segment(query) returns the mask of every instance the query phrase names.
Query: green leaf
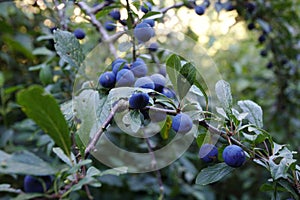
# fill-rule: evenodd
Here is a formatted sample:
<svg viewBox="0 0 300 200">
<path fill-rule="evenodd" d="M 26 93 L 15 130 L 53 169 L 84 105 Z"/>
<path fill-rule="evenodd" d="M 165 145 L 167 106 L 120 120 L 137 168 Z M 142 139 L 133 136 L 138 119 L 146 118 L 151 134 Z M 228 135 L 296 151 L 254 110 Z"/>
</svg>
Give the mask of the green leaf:
<svg viewBox="0 0 300 200">
<path fill-rule="evenodd" d="M 246 100 L 242 101 L 238 101 L 238 104 L 243 111 L 244 112 L 249 114 L 246 117 L 246 119 L 248 119 L 250 123 L 255 125 L 259 128 L 262 128 L 263 126 L 263 114 L 262 110 L 260 106 L 254 102 L 250 100 Z"/>
<path fill-rule="evenodd" d="M 19 189 L 12 188 L 10 184 L 0 184 L 0 192 L 4 192 L 17 193 L 21 193 L 21 190 Z"/>
<path fill-rule="evenodd" d="M 99 177 L 105 175 L 113 175 L 118 176 L 122 174 L 126 174 L 128 170 L 128 168 L 126 167 L 119 167 L 111 169 L 106 170 L 102 172 L 93 166 L 91 166 L 87 171 L 87 176 L 95 177 Z"/>
<path fill-rule="evenodd" d="M 1 88 L 4 84 L 5 80 L 5 78 L 2 72 L 0 72 L 0 86 Z"/>
<path fill-rule="evenodd" d="M 99 110 L 103 112 L 101 108 L 105 105 L 107 99 L 107 95 L 103 94 L 100 93 L 92 89 L 87 89 L 82 91 L 79 95 L 74 97 L 74 110 L 76 110 L 76 118 L 78 118 L 81 122 L 80 127 L 77 133 L 77 134 L 81 140 L 84 145 L 87 145 L 91 136 L 96 132 L 101 123 L 97 121 L 97 115 L 96 111 Z M 109 110 L 104 113 L 106 117 L 109 113 Z"/>
<path fill-rule="evenodd" d="M 296 191 L 294 189 L 288 181 L 286 180 L 284 180 L 282 179 L 277 182 L 284 188 L 292 195 L 295 200 L 299 200 L 300 198 Z"/>
<path fill-rule="evenodd" d="M 43 197 L 46 195 L 42 193 L 36 193 L 28 194 L 30 193 L 26 194 L 28 193 L 23 193 L 19 195 L 16 197 L 12 199 L 15 200 L 26 200 L 35 199 L 39 199 L 36 197 Z"/>
<path fill-rule="evenodd" d="M 163 140 L 164 138 L 164 140 L 168 139 L 170 130 L 171 128 L 172 123 L 172 119 L 168 114 L 167 117 L 163 127 L 160 132 L 160 134 Z"/>
<path fill-rule="evenodd" d="M 204 144 L 206 143 L 210 143 L 211 139 L 211 134 L 208 132 L 203 132 L 199 134 L 198 133 L 196 140 L 198 147 L 200 147 Z"/>
<path fill-rule="evenodd" d="M 275 154 L 269 157 L 269 164 L 271 175 L 274 180 L 281 178 L 287 179 L 289 175 L 288 172 L 289 167 L 298 160 L 294 159 L 293 158 L 293 152 L 292 152 L 288 149 L 285 147 L 284 147 L 281 149 Z"/>
<path fill-rule="evenodd" d="M 66 31 L 57 30 L 54 33 L 55 48 L 58 54 L 64 61 L 68 63 L 72 66 L 77 68 L 78 69 L 82 63 L 84 59 L 84 55 L 83 53 L 80 45 L 74 34 L 71 33 Z"/>
<path fill-rule="evenodd" d="M 87 165 L 92 163 L 92 160 L 88 159 L 84 160 L 83 160 L 78 163 L 74 165 L 73 166 L 68 172 L 71 174 L 76 173 L 77 170 L 83 166 Z"/>
<path fill-rule="evenodd" d="M 70 100 L 65 102 L 61 104 L 60 103 L 60 108 L 65 118 L 68 122 L 72 122 L 70 121 L 72 120 L 74 116 L 73 106 L 73 102 L 74 101 Z"/>
<path fill-rule="evenodd" d="M 45 56 L 53 55 L 53 52 L 49 50 L 45 47 L 40 47 L 35 49 L 34 49 L 32 53 L 34 54 L 32 55 L 47 55 Z"/>
<path fill-rule="evenodd" d="M 130 113 L 130 120 L 131 118 L 130 123 L 131 121 L 130 125 L 131 129 L 135 134 L 141 127 L 141 123 L 142 125 L 140 114 L 140 112 L 136 110 L 131 110 Z"/>
<path fill-rule="evenodd" d="M 39 77 L 41 81 L 44 85 L 50 84 L 52 82 L 52 78 L 53 78 L 51 69 L 49 65 L 44 64 L 40 70 Z"/>
<path fill-rule="evenodd" d="M 180 72 L 179 76 L 177 78 L 177 88 L 181 88 L 178 90 L 178 94 L 181 100 L 182 99 L 186 96 L 186 95 L 193 84 L 195 80 L 196 74 L 196 70 L 194 66 L 190 63 L 187 63 L 183 65 L 179 72 Z"/>
<path fill-rule="evenodd" d="M 167 68 L 166 69 L 168 75 L 171 82 L 172 83 L 175 90 L 176 91 L 178 91 L 177 86 L 177 79 L 179 72 L 181 68 L 181 62 L 180 57 L 175 54 L 173 54 L 167 58 L 166 63 Z"/>
<path fill-rule="evenodd" d="M 216 182 L 223 178 L 225 176 L 231 173 L 231 172 L 235 169 L 229 166 L 224 163 L 218 163 L 218 164 L 202 169 L 198 175 L 197 176 L 196 180 L 196 184 L 203 185 L 205 185 Z"/>
<path fill-rule="evenodd" d="M 144 19 L 151 17 L 151 19 L 153 19 L 162 18 L 163 16 L 163 14 L 161 12 L 157 11 L 151 11 L 147 13 L 141 18 Z"/>
<path fill-rule="evenodd" d="M 181 65 L 181 59 L 178 55 L 174 54 L 170 55 L 172 56 L 169 56 L 166 62 L 167 67 L 166 70 L 170 80 L 174 87 L 175 91 L 178 91 L 180 99 L 182 99 L 193 85 L 195 85 L 202 93 L 202 94 L 205 98 L 206 104 L 208 104 L 208 98 L 204 86 L 200 84 L 200 83 L 204 82 L 200 75 L 197 71 L 196 67 L 191 63 L 190 62 L 186 63 L 182 66 Z"/>
<path fill-rule="evenodd" d="M 65 163 L 69 165 L 71 168 L 73 165 L 72 160 L 70 160 L 70 158 L 65 154 L 64 153 L 62 149 L 58 147 L 54 148 L 53 147 L 53 152 Z"/>
<path fill-rule="evenodd" d="M 116 167 L 118 168 L 109 169 L 102 172 L 101 171 L 101 176 L 106 175 L 114 175 L 118 176 L 124 174 L 126 174 L 128 171 L 128 167 Z"/>
<path fill-rule="evenodd" d="M 96 182 L 97 182 L 97 179 L 96 179 L 92 177 L 84 177 L 84 178 L 80 180 L 77 184 L 73 185 L 70 189 L 70 191 L 76 191 L 81 189 L 82 187 L 82 186 Z"/>
<path fill-rule="evenodd" d="M 232 109 L 232 97 L 231 93 L 230 84 L 223 80 L 220 80 L 216 83 L 215 88 L 215 89 L 217 97 L 219 100 L 227 115 L 228 116 L 230 116 L 232 112 L 231 107 Z"/>
<path fill-rule="evenodd" d="M 57 145 L 63 149 L 66 155 L 70 156 L 71 140 L 69 133 L 68 126 L 66 121 L 54 97 L 47 93 L 45 91 L 41 86 L 32 86 L 27 89 L 23 90 L 17 94 L 17 102 L 22 106 L 22 110 L 26 113 L 29 118 L 33 119 L 36 123 L 38 125 L 52 138 Z"/>
<path fill-rule="evenodd" d="M 38 157 L 34 155 L 34 154 L 27 151 L 23 151 L 17 152 L 13 154 L 7 154 L 4 152 L 0 151 L 0 174 L 15 174 L 30 175 L 34 175 L 38 176 L 55 174 L 57 170 L 53 168 L 47 163 Z"/>
<path fill-rule="evenodd" d="M 267 183 L 263 183 L 265 184 L 261 185 L 260 190 L 261 191 L 265 192 L 274 190 L 274 188 L 273 184 Z"/>
</svg>

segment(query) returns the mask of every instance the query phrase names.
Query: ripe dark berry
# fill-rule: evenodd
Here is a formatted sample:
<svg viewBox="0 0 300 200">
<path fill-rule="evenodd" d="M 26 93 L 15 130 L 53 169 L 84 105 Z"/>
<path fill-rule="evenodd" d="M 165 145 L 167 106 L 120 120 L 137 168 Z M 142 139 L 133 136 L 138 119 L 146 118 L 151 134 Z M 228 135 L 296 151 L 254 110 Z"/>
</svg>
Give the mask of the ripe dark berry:
<svg viewBox="0 0 300 200">
<path fill-rule="evenodd" d="M 57 27 L 52 27 L 51 26 L 50 31 L 53 35 L 54 31 L 58 30 L 57 29 Z"/>
<path fill-rule="evenodd" d="M 263 34 L 259 36 L 258 41 L 261 43 L 265 42 L 266 38 L 267 37 Z"/>
<path fill-rule="evenodd" d="M 247 10 L 250 14 L 253 13 L 256 8 L 256 7 L 255 3 L 251 2 L 247 2 L 246 4 L 246 8 Z"/>
<path fill-rule="evenodd" d="M 184 113 L 179 113 L 181 114 L 178 114 L 173 118 L 171 127 L 175 132 L 184 134 L 188 132 L 192 129 L 193 124 L 192 119 L 188 115 Z"/>
<path fill-rule="evenodd" d="M 162 92 L 160 92 L 166 96 L 166 97 L 175 99 L 176 97 L 175 92 L 172 90 L 168 88 L 163 88 Z"/>
<path fill-rule="evenodd" d="M 113 66 L 115 64 L 119 62 L 126 63 L 128 62 L 126 60 L 121 58 L 118 58 L 114 60 L 111 65 Z"/>
<path fill-rule="evenodd" d="M 195 0 L 187 0 L 189 1 L 184 1 L 184 4 L 187 8 L 192 9 L 196 6 L 196 4 Z"/>
<path fill-rule="evenodd" d="M 231 11 L 235 9 L 235 8 L 232 4 L 232 3 L 228 1 L 228 3 L 227 1 L 224 5 L 226 11 Z"/>
<path fill-rule="evenodd" d="M 281 61 L 282 66 L 283 65 L 286 65 L 288 62 L 289 61 L 285 58 L 284 57 Z"/>
<path fill-rule="evenodd" d="M 266 67 L 269 69 L 271 69 L 273 67 L 273 63 L 271 62 L 269 62 Z"/>
<path fill-rule="evenodd" d="M 200 149 L 199 152 L 199 156 L 201 160 L 207 163 L 213 162 L 213 161 L 217 159 L 218 155 L 218 150 L 214 145 L 210 144 L 203 144 Z"/>
<path fill-rule="evenodd" d="M 131 66 L 131 71 L 134 73 L 135 77 L 141 77 L 145 76 L 148 72 L 148 68 L 145 62 L 141 59 L 134 61 Z"/>
<path fill-rule="evenodd" d="M 100 85 L 101 85 L 106 88 L 113 88 L 115 84 L 116 80 L 115 74 L 113 72 L 109 71 L 108 72 L 104 72 L 104 73 L 100 75 L 99 80 Z"/>
<path fill-rule="evenodd" d="M 124 26 L 128 25 L 127 24 L 127 20 L 125 19 L 123 19 L 118 21 Z"/>
<path fill-rule="evenodd" d="M 149 51 L 153 52 L 157 51 L 159 47 L 158 43 L 154 42 L 150 44 L 148 48 Z"/>
<path fill-rule="evenodd" d="M 211 3 L 210 4 L 210 0 L 204 0 L 203 4 L 207 9 L 209 7 Z"/>
<path fill-rule="evenodd" d="M 117 87 L 128 86 L 132 86 L 134 83 L 135 79 L 134 75 L 130 70 L 126 69 L 120 69 L 122 70 L 118 71 L 116 78 L 116 85 Z"/>
<path fill-rule="evenodd" d="M 28 175 L 26 175 L 24 179 L 24 191 L 27 193 L 43 193 L 47 191 L 51 187 L 52 183 L 52 177 L 50 176 L 44 176 L 36 177 Z M 44 181 L 44 185 L 43 183 Z M 45 189 L 44 187 L 45 185 Z"/>
<path fill-rule="evenodd" d="M 120 11 L 118 10 L 113 10 L 108 14 L 115 20 L 120 20 L 121 14 L 120 16 Z"/>
<path fill-rule="evenodd" d="M 166 79 L 163 75 L 159 74 L 154 74 L 150 76 L 150 77 L 154 83 L 155 85 L 155 90 L 159 92 L 163 92 L 162 91 L 166 83 Z"/>
<path fill-rule="evenodd" d="M 143 88 L 153 89 L 153 91 L 155 87 L 154 83 L 150 77 L 140 77 L 142 78 L 138 78 L 135 82 L 134 87 L 138 87 Z"/>
<path fill-rule="evenodd" d="M 129 99 L 129 104 L 130 108 L 137 109 L 141 109 L 145 107 L 146 107 L 149 102 L 150 97 L 149 96 L 147 93 L 134 93 L 136 94 L 132 94 L 132 95 Z"/>
<path fill-rule="evenodd" d="M 109 31 L 114 31 L 116 27 L 115 27 L 113 22 L 111 21 L 106 21 L 104 25 L 106 30 Z"/>
<path fill-rule="evenodd" d="M 159 73 L 159 74 L 163 75 L 165 78 L 167 73 L 166 71 L 166 67 L 164 66 L 163 66 L 161 68 L 160 66 Z"/>
<path fill-rule="evenodd" d="M 267 50 L 261 50 L 260 54 L 262 57 L 266 57 L 267 55 Z"/>
<path fill-rule="evenodd" d="M 141 11 L 145 13 L 146 13 L 152 10 L 152 4 L 150 2 L 146 2 L 145 4 L 141 6 Z"/>
<path fill-rule="evenodd" d="M 155 23 L 154 19 L 146 19 L 142 21 L 142 23 L 146 23 L 150 25 L 152 27 L 154 27 Z"/>
<path fill-rule="evenodd" d="M 245 161 L 246 157 L 245 153 L 242 148 L 236 145 L 228 145 L 224 150 L 222 156 L 224 160 L 225 163 L 230 166 L 236 168 L 242 166 Z"/>
<path fill-rule="evenodd" d="M 218 1 L 218 2 L 215 3 L 214 7 L 217 12 L 220 12 L 223 8 L 223 4 L 222 3 Z"/>
<path fill-rule="evenodd" d="M 141 23 L 137 25 L 134 29 L 134 36 L 137 38 L 139 42 L 147 42 L 153 35 L 154 37 L 154 31 L 153 29 L 149 24 L 145 23 Z"/>
<path fill-rule="evenodd" d="M 112 70 L 116 75 L 120 69 L 129 69 L 129 64 L 126 62 L 118 62 L 112 65 Z"/>
<path fill-rule="evenodd" d="M 201 6 L 197 6 L 193 9 L 195 9 L 196 14 L 201 15 L 203 15 L 205 13 L 205 9 L 206 9 L 204 6 L 200 5 Z"/>
<path fill-rule="evenodd" d="M 75 29 L 73 33 L 77 39 L 84 39 L 85 37 L 85 33 L 82 29 L 78 28 L 79 29 Z"/>
<path fill-rule="evenodd" d="M 253 23 L 249 23 L 247 27 L 249 29 L 247 30 L 251 30 L 255 29 L 255 24 Z"/>
</svg>

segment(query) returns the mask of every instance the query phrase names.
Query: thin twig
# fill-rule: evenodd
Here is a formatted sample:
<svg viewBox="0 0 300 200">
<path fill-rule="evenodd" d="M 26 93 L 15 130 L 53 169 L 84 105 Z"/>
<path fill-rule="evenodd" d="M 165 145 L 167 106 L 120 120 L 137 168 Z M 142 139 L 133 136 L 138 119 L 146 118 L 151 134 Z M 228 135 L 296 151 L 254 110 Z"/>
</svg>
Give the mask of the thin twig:
<svg viewBox="0 0 300 200">
<path fill-rule="evenodd" d="M 154 111 L 165 112 L 167 114 L 172 115 L 176 115 L 177 113 L 177 111 L 175 110 L 161 108 L 152 106 L 147 106 L 144 108 L 149 109 Z"/>
<path fill-rule="evenodd" d="M 88 186 L 88 185 L 85 184 L 84 186 L 87 196 L 89 200 L 93 200 L 94 198 L 91 194 L 90 190 Z"/>
<path fill-rule="evenodd" d="M 92 14 L 95 14 L 102 10 L 104 8 L 112 3 L 111 1 L 105 1 L 102 3 L 92 7 L 90 11 Z"/>
<path fill-rule="evenodd" d="M 177 3 L 173 5 L 168 7 L 163 8 L 159 11 L 162 11 L 160 12 L 164 14 L 171 9 L 175 8 L 179 8 L 185 5 L 183 4 L 185 3 Z"/>
<path fill-rule="evenodd" d="M 59 2 L 57 0 L 53 0 L 55 8 L 57 11 L 60 19 L 59 19 L 61 27 L 60 26 L 61 30 L 67 30 L 68 26 L 67 28 L 67 25 L 65 17 L 65 7 L 61 9 L 58 9 L 59 5 Z M 66 6 L 66 2 L 64 0 L 62 1 L 64 5 L 65 6 Z"/>
<path fill-rule="evenodd" d="M 130 22 L 128 28 L 130 29 L 129 31 L 132 31 L 133 29 L 133 27 L 135 23 L 134 18 L 132 14 L 132 9 L 131 11 L 129 0 L 126 0 L 126 8 L 127 12 Z M 133 49 L 132 50 L 132 55 L 133 63 L 136 59 L 136 53 L 135 38 L 132 32 L 131 32 L 132 44 Z"/>
<path fill-rule="evenodd" d="M 85 150 L 85 158 L 90 152 L 90 151 L 94 149 L 96 144 L 100 138 L 104 131 L 108 126 L 111 122 L 115 114 L 118 110 L 120 107 L 127 106 L 128 102 L 122 99 L 120 99 L 112 109 L 109 115 L 102 125 L 96 133 L 92 139 L 89 143 L 86 149 Z"/>
<path fill-rule="evenodd" d="M 101 23 L 97 20 L 96 16 L 92 13 L 92 9 L 84 2 L 80 1 L 82 2 L 78 2 L 77 4 L 81 9 L 85 11 L 85 12 L 90 18 L 91 23 L 96 27 L 102 36 L 103 38 L 103 42 L 108 44 L 109 48 L 109 49 L 111 53 L 116 58 L 118 57 L 116 49 L 107 32 Z"/>
</svg>

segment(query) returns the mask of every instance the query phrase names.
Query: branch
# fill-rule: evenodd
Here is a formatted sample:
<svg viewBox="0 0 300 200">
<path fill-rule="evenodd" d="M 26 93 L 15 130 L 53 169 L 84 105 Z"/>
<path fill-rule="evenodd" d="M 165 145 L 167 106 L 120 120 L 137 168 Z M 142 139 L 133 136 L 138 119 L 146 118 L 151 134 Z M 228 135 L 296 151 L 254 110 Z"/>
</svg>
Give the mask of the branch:
<svg viewBox="0 0 300 200">
<path fill-rule="evenodd" d="M 177 3 L 173 5 L 165 8 L 163 8 L 159 11 L 164 14 L 171 9 L 175 8 L 179 8 L 185 5 L 183 4 L 185 3 Z"/>
<path fill-rule="evenodd" d="M 229 139 L 232 143 L 237 145 L 241 147 L 246 151 L 249 152 L 250 150 L 244 145 L 240 142 L 234 138 L 233 137 L 229 137 L 225 131 L 222 131 L 213 126 L 209 124 L 204 120 L 199 120 L 199 125 L 207 129 L 210 133 L 218 135 L 227 140 Z"/>
<path fill-rule="evenodd" d="M 128 28 L 131 30 L 133 30 L 134 22 L 135 24 L 134 18 L 132 14 L 132 11 L 130 7 L 129 0 L 126 0 L 126 8 L 128 16 L 130 21 L 129 20 Z M 133 49 L 132 50 L 132 55 L 133 63 L 136 59 L 136 54 L 135 39 L 134 35 L 131 31 L 132 45 Z"/>
<path fill-rule="evenodd" d="M 93 14 L 95 14 L 100 11 L 104 8 L 112 3 L 111 1 L 104 1 L 104 2 L 95 6 L 90 9 L 90 12 Z"/>
<path fill-rule="evenodd" d="M 175 110 L 160 108 L 152 106 L 147 106 L 144 108 L 151 110 L 162 112 L 166 112 L 164 113 L 171 115 L 176 115 L 177 113 L 177 111 Z"/>
<path fill-rule="evenodd" d="M 85 11 L 85 12 L 90 18 L 91 23 L 96 27 L 102 36 L 103 38 L 103 42 L 108 44 L 110 51 L 116 59 L 118 57 L 116 49 L 114 46 L 112 41 L 110 37 L 105 29 L 101 23 L 97 20 L 95 15 L 93 13 L 94 10 L 89 7 L 86 3 L 81 1 L 82 2 L 78 2 L 77 4 L 81 9 Z M 100 5 L 102 5 L 101 3 Z"/>
<path fill-rule="evenodd" d="M 57 0 L 53 0 L 54 5 L 56 10 L 57 10 L 59 18 L 60 18 L 60 23 L 62 31 L 63 30 L 67 30 L 68 26 L 67 28 L 67 25 L 65 17 L 65 8 L 59 9 L 58 10 L 59 2 Z M 63 3 L 65 7 L 66 5 L 65 0 L 63 0 Z"/>
<path fill-rule="evenodd" d="M 109 115 L 102 125 L 96 133 L 90 142 L 85 150 L 85 158 L 90 152 L 90 151 L 94 149 L 96 144 L 102 135 L 104 131 L 108 126 L 111 122 L 115 114 L 119 109 L 125 107 L 123 106 L 128 107 L 128 102 L 122 99 L 120 99 L 112 109 Z"/>
</svg>

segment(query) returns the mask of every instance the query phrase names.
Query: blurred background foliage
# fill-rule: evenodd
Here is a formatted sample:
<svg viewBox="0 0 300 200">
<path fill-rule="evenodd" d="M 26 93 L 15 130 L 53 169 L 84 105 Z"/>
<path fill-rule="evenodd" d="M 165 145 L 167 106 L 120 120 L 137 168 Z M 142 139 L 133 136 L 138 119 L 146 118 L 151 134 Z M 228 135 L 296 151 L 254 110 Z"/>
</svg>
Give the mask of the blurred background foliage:
<svg viewBox="0 0 300 200">
<path fill-rule="evenodd" d="M 251 99 L 261 105 L 264 111 L 264 128 L 270 132 L 277 142 L 289 144 L 292 149 L 299 152 L 300 128 L 300 79 L 299 75 L 300 67 L 300 0 L 259 0 L 251 1 L 235 0 L 231 1 L 236 9 L 229 11 L 215 6 L 216 1 L 211 1 L 211 5 L 203 16 L 196 15 L 193 9 L 189 9 L 185 7 L 168 11 L 165 18 L 157 20 L 157 28 L 162 29 L 166 28 L 185 33 L 189 37 L 201 45 L 217 66 L 224 79 L 230 83 L 233 91 L 234 99 Z M 60 60 L 54 50 L 51 28 L 64 26 L 70 32 L 79 27 L 85 30 L 87 37 L 81 43 L 85 52 L 90 52 L 101 40 L 100 33 L 90 24 L 82 11 L 71 1 L 66 2 L 66 17 L 62 20 L 52 1 L 48 0 L 25 0 L 23 1 L 9 1 L 0 3 L 0 88 L 1 92 L 0 123 L 0 149 L 10 153 L 24 149 L 34 152 L 47 161 L 59 162 L 51 152 L 53 141 L 22 113 L 15 101 L 15 95 L 21 89 L 33 84 L 41 84 L 61 103 L 72 99 L 72 88 L 75 77 L 75 69 L 71 68 Z M 268 177 L 260 168 L 249 163 L 227 178 L 208 187 L 194 185 L 194 179 L 197 173 L 204 166 L 197 157 L 197 145 L 192 145 L 189 151 L 181 158 L 170 166 L 161 170 L 162 176 L 169 199 L 268 199 L 267 193 L 258 192 L 260 187 Z M 143 174 L 101 177 L 103 187 L 91 192 L 102 199 L 152 199 L 159 192 L 154 173 Z M 0 175 L 0 183 L 10 183 L 17 188 L 22 188 L 22 179 L 17 176 Z M 179 1 L 165 1 L 153 0 L 153 3 L 161 8 L 172 5 Z M 99 20 L 108 19 L 106 10 L 98 14 Z M 81 196 L 80 192 L 72 194 L 71 198 L 76 199 Z M 126 19 L 126 11 L 121 8 L 121 17 Z M 86 1 L 91 6 L 101 1 Z M 107 168 L 98 162 L 98 167 L 102 169 Z M 260 55 L 262 50 L 268 53 L 264 56 Z M 193 46 L 187 46 L 186 49 L 192 51 Z M 264 34 L 265 40 L 259 39 Z M 173 42 L 167 40 L 162 42 Z"/>
</svg>

